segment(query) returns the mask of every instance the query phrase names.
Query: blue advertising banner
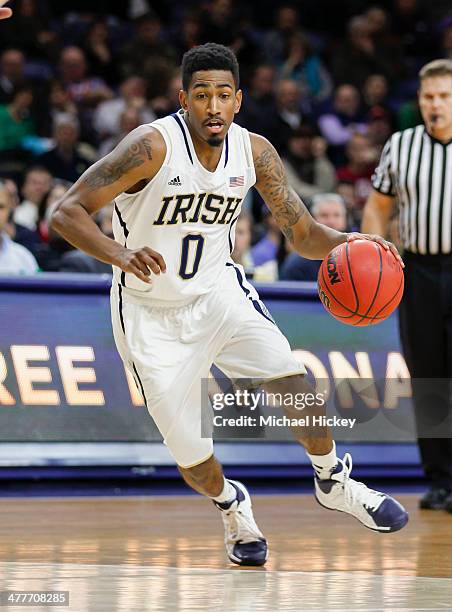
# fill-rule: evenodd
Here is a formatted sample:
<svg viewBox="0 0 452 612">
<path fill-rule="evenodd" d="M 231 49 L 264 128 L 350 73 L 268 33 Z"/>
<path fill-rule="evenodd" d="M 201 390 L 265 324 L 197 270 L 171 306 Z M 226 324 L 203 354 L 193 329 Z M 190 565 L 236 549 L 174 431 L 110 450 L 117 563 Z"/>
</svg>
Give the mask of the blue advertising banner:
<svg viewBox="0 0 452 612">
<path fill-rule="evenodd" d="M 125 370 L 115 348 L 110 321 L 109 293 L 110 277 L 87 277 L 83 275 L 43 274 L 34 278 L 0 278 L 0 440 L 5 442 L 44 441 L 122 441 L 139 442 L 161 440 L 160 435 L 144 406 L 133 379 Z M 407 368 L 400 351 L 396 314 L 377 326 L 354 328 L 341 324 L 326 313 L 317 297 L 315 286 L 308 284 L 277 283 L 270 285 L 257 285 L 260 295 L 301 361 L 305 363 L 311 375 L 324 384 L 334 384 L 344 379 L 355 380 L 391 379 L 398 382 L 390 394 L 377 392 L 370 400 L 371 410 L 396 408 L 402 403 L 410 402 L 410 383 Z M 384 439 L 386 427 L 376 425 L 374 440 Z M 405 433 L 388 439 L 412 439 L 413 435 Z"/>
</svg>

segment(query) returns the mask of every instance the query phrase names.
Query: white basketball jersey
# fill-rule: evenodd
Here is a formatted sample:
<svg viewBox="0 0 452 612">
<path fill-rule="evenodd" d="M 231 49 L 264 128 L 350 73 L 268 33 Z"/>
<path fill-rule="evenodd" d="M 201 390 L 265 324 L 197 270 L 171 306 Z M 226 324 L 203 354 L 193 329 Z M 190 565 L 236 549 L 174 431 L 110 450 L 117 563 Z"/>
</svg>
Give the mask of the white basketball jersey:
<svg viewBox="0 0 452 612">
<path fill-rule="evenodd" d="M 123 193 L 116 197 L 113 218 L 114 239 L 132 250 L 147 246 L 162 254 L 168 271 L 157 276 L 151 273 L 152 285 L 148 285 L 132 274 L 123 272 L 117 267 L 113 267 L 114 281 L 120 284 L 126 294 L 159 300 L 180 301 L 209 292 L 220 277 L 233 249 L 236 223 L 244 197 L 256 180 L 249 134 L 247 130 L 233 123 L 224 141 L 220 160 L 215 171 L 211 172 L 204 168 L 198 159 L 182 111 L 151 123 L 162 135 L 166 143 L 167 153 L 163 165 L 155 177 L 137 194 Z"/>
</svg>

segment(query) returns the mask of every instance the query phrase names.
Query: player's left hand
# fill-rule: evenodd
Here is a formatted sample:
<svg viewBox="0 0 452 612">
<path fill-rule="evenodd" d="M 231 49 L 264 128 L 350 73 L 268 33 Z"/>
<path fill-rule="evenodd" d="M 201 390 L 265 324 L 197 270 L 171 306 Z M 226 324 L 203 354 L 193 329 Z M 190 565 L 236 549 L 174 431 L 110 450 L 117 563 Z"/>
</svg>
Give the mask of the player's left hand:
<svg viewBox="0 0 452 612">
<path fill-rule="evenodd" d="M 12 10 L 9 8 L 0 8 L 0 20 L 3 19 L 5 19 L 11 17 L 12 13 Z M 7 0 L 0 0 L 0 7 L 2 7 L 4 3 L 5 4 Z"/>
<path fill-rule="evenodd" d="M 369 240 L 374 241 L 381 245 L 385 250 L 389 250 L 400 264 L 403 269 L 405 265 L 396 247 L 393 243 L 386 240 L 378 235 L 363 234 L 356 232 L 352 232 L 347 234 L 347 242 L 352 242 L 350 241 L 361 239 Z"/>
</svg>

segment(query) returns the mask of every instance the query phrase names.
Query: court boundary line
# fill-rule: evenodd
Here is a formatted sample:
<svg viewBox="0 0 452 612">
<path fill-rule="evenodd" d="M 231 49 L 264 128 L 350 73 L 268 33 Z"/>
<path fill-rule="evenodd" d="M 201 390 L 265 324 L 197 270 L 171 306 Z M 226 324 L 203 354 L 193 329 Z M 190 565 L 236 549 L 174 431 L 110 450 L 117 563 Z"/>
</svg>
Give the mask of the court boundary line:
<svg viewBox="0 0 452 612">
<path fill-rule="evenodd" d="M 416 576 L 393 574 L 389 575 L 385 574 L 371 574 L 362 570 L 352 571 L 334 571 L 324 572 L 320 571 L 310 572 L 306 572 L 299 570 L 290 571 L 286 570 L 270 570 L 266 568 L 260 569 L 243 569 L 234 566 L 222 568 L 201 568 L 197 567 L 189 568 L 184 568 L 172 566 L 157 566 L 106 564 L 48 563 L 9 561 L 0 561 L 0 567 L 7 565 L 22 565 L 35 566 L 39 568 L 59 566 L 65 567 L 69 566 L 88 569 L 97 567 L 102 568 L 110 568 L 135 569 L 164 571 L 167 570 L 174 570 L 188 572 L 193 572 L 216 573 L 228 571 L 241 573 L 272 574 L 297 575 L 308 576 L 316 575 L 333 576 L 346 576 L 350 574 L 357 576 L 387 579 L 428 580 L 443 581 L 452 583 L 452 578 L 423 576 L 414 575 Z M 443 608 L 437 608 L 441 610 L 448 610 Z"/>
</svg>

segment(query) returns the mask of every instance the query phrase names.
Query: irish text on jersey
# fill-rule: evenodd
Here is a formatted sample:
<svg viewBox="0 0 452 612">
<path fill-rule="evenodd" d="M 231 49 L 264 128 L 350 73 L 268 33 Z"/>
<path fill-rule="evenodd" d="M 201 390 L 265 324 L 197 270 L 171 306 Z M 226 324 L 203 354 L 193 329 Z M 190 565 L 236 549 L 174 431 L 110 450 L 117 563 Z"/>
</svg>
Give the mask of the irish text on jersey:
<svg viewBox="0 0 452 612">
<path fill-rule="evenodd" d="M 188 194 L 180 194 L 163 197 L 161 207 L 159 212 L 152 225 L 174 225 L 182 223 L 201 223 L 211 225 L 216 223 L 225 225 L 230 223 L 243 198 L 228 197 L 211 193 L 203 193 L 197 194 L 192 193 Z"/>
</svg>

